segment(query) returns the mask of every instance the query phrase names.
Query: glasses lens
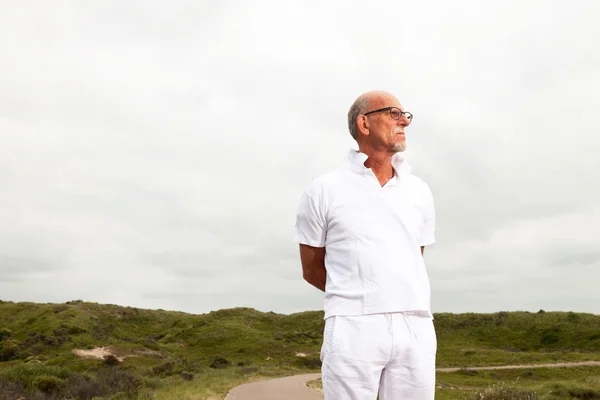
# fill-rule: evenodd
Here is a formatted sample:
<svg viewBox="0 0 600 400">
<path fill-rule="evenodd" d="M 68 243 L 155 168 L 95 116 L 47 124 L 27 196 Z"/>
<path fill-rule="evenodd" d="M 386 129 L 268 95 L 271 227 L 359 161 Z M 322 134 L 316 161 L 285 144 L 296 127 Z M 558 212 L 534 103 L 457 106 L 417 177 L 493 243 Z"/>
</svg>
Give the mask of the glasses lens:
<svg viewBox="0 0 600 400">
<path fill-rule="evenodd" d="M 404 114 L 409 121 L 411 121 L 413 116 L 412 115 L 410 112 L 403 112 L 399 109 L 397 108 L 393 108 L 390 110 L 390 114 L 392 118 L 397 120 L 401 118 L 402 114 Z"/>
</svg>

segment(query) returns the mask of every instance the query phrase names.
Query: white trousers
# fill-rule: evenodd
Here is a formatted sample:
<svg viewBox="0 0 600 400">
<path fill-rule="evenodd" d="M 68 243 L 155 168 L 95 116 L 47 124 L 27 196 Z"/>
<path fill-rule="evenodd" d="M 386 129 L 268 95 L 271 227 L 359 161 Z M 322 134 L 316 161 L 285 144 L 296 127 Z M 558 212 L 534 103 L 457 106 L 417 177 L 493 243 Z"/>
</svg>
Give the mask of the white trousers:
<svg viewBox="0 0 600 400">
<path fill-rule="evenodd" d="M 435 366 L 437 347 L 437 340 L 432 318 L 418 316 L 411 313 L 390 313 L 359 316 L 332 316 L 325 321 L 324 338 L 321 351 L 323 391 L 325 400 L 375 400 L 379 394 L 379 400 L 433 400 L 435 392 Z"/>
</svg>

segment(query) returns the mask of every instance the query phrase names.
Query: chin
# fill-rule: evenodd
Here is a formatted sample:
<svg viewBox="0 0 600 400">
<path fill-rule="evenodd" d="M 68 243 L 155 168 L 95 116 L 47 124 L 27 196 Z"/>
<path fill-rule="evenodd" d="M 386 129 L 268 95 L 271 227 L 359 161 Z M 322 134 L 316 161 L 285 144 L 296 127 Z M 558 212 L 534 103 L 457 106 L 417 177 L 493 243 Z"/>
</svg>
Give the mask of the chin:
<svg viewBox="0 0 600 400">
<path fill-rule="evenodd" d="M 393 147 L 394 152 L 404 152 L 406 149 L 406 144 L 404 143 L 396 143 Z"/>
</svg>

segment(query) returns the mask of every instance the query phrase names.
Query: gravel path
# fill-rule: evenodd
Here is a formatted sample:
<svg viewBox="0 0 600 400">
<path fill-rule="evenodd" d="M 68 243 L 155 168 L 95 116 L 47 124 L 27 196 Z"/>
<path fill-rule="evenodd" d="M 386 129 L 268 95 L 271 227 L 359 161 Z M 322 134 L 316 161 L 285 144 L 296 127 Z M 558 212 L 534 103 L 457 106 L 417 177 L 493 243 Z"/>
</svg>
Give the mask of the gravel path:
<svg viewBox="0 0 600 400">
<path fill-rule="evenodd" d="M 320 378 L 321 374 L 318 373 L 314 374 L 309 374 L 297 375 L 244 384 L 236 387 L 230 391 L 225 400 L 323 400 L 323 395 L 313 389 L 307 387 L 305 382 Z"/>
<path fill-rule="evenodd" d="M 322 374 L 316 373 L 291 376 L 244 384 L 236 387 L 230 391 L 225 400 L 323 400 L 323 395 L 315 390 L 307 387 L 306 382 L 320 378 Z M 600 361 L 588 361 L 584 362 L 562 363 L 546 364 L 512 365 L 481 367 L 471 367 L 465 368 L 471 370 L 487 370 L 541 368 L 548 367 L 552 368 L 563 367 L 590 366 L 600 366 Z M 437 372 L 453 372 L 461 370 L 463 368 L 438 368 Z"/>
</svg>

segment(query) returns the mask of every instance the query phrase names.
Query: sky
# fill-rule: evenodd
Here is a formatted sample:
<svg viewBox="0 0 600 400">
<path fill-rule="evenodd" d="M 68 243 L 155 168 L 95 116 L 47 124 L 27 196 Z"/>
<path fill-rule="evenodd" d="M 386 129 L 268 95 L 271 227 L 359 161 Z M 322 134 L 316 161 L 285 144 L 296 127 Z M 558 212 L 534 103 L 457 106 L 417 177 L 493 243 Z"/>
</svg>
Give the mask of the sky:
<svg viewBox="0 0 600 400">
<path fill-rule="evenodd" d="M 357 95 L 374 89 L 392 92 L 415 117 L 407 132 L 406 160 L 432 190 L 437 211 L 436 244 L 425 250 L 434 312 L 559 311 L 600 312 L 600 156 L 600 54 L 598 47 L 600 4 L 597 0 L 480 2 L 475 0 L 389 1 L 146 1 L 0 2 L 0 300 L 60 303 L 75 300 L 198 313 L 230 307 L 249 307 L 283 314 L 323 308 L 323 293 L 303 281 L 294 226 L 300 196 L 314 178 L 346 163 L 348 151 L 357 147 L 347 130 L 346 113 Z"/>
</svg>

